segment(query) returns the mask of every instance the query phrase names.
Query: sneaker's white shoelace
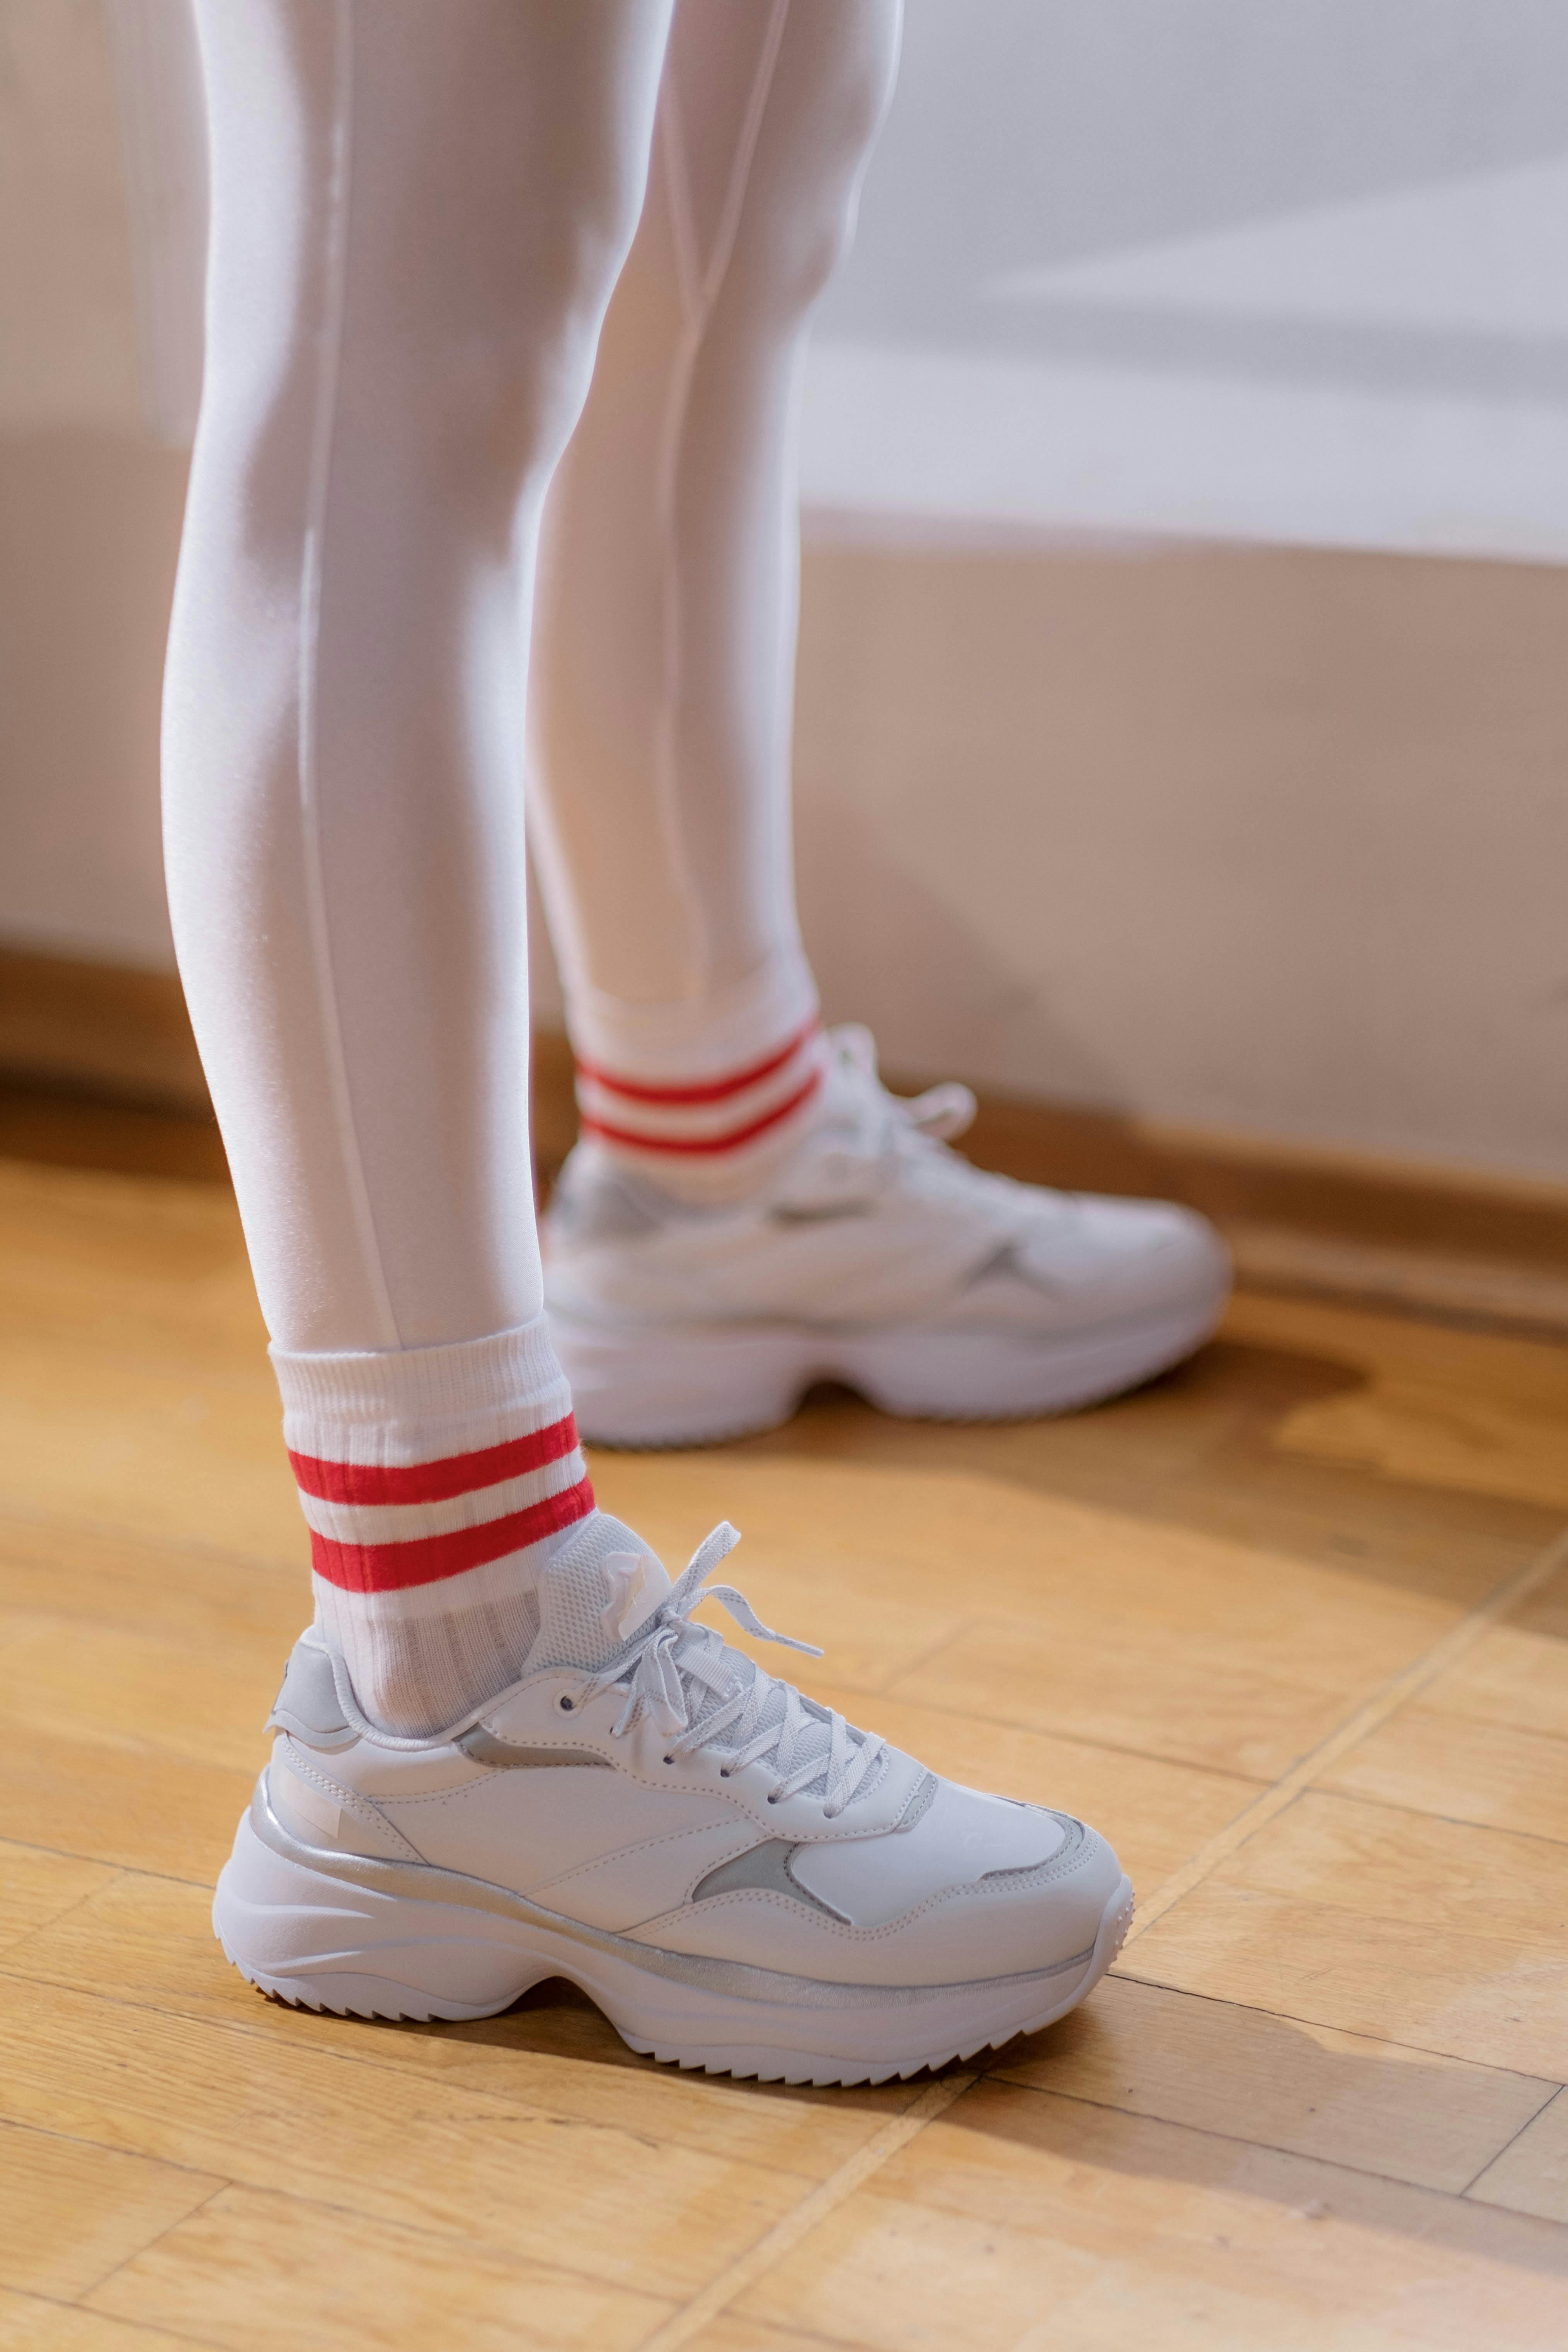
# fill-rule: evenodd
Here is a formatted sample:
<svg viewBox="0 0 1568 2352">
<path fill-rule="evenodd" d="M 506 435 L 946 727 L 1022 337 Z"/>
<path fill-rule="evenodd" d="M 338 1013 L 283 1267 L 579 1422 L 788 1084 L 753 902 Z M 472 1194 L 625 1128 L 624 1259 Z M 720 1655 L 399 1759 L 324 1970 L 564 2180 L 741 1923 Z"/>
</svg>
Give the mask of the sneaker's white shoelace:
<svg viewBox="0 0 1568 2352">
<path fill-rule="evenodd" d="M 929 1141 L 942 1143 L 964 1132 L 976 1116 L 976 1099 L 971 1088 L 956 1081 L 942 1082 L 912 1097 L 894 1097 L 879 1080 L 876 1043 L 870 1032 L 859 1024 L 846 1024 L 828 1032 L 829 1047 L 841 1065 L 867 1082 L 858 1091 L 860 1112 L 870 1138 L 884 1148 L 900 1133 L 911 1131 Z"/>
<path fill-rule="evenodd" d="M 705 1600 L 716 1600 L 753 1637 L 818 1657 L 821 1650 L 764 1626 L 739 1591 L 727 1583 L 704 1587 L 707 1578 L 741 1538 L 727 1521 L 711 1531 L 662 1604 L 635 1638 L 632 1647 L 586 1684 L 577 1704 L 584 1705 L 605 1689 L 625 1690 L 626 1699 L 611 1736 L 620 1738 L 646 1709 L 668 1738 L 669 1759 L 698 1751 L 728 1733 L 721 1778 L 767 1757 L 776 1777 L 767 1801 L 777 1802 L 822 1780 L 824 1817 L 836 1818 L 887 1750 L 885 1739 L 856 1733 L 837 1711 L 808 1712 L 795 1686 L 768 1674 L 726 1644 L 716 1630 L 692 1623 L 690 1612 Z M 826 1755 L 819 1738 L 809 1740 L 813 1752 L 798 1764 L 795 1754 L 808 1733 L 829 1733 Z M 709 1694 L 718 1703 L 692 1718 Z"/>
<path fill-rule="evenodd" d="M 967 1130 L 978 1108 L 972 1090 L 959 1082 L 943 1082 L 909 1099 L 889 1094 L 879 1079 L 875 1039 L 859 1024 L 842 1024 L 828 1032 L 828 1043 L 849 1083 L 841 1095 L 855 1122 L 855 1131 L 845 1139 L 844 1178 L 853 1185 L 858 1167 L 880 1171 L 882 1182 L 897 1183 L 900 1164 L 917 1170 L 924 1192 L 945 1193 L 972 1214 L 982 1211 L 998 1239 L 1022 1240 L 1047 1202 L 1062 1207 L 1069 1196 L 1027 1186 L 979 1169 L 947 1148 L 949 1140 Z"/>
</svg>

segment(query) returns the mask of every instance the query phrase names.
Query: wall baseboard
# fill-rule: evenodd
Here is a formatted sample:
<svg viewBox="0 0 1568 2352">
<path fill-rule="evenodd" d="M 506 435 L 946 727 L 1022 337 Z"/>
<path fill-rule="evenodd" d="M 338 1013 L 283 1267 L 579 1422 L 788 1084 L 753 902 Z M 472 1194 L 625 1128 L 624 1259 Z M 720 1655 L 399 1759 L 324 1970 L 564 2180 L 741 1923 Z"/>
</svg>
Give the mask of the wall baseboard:
<svg viewBox="0 0 1568 2352">
<path fill-rule="evenodd" d="M 10 1086 L 87 1096 L 211 1118 L 207 1091 L 177 974 L 78 959 L 10 947 L 0 947 L 0 1080 Z"/>
<path fill-rule="evenodd" d="M 1549 1339 L 1568 1338 L 1568 1187 L 1168 1124 L 986 1092 L 964 1147 L 981 1166 L 1066 1189 L 1176 1198 L 1211 1216 L 1229 1239 L 1244 1286 L 1359 1303 Z M 177 976 L 0 948 L 0 1155 L 174 1174 L 219 1177 L 223 1160 Z M 533 1042 L 532 1114 L 536 1164 L 548 1185 L 576 1138 L 571 1052 L 564 1036 L 540 1031 Z M 893 1083 L 912 1092 L 924 1079 L 910 1075 Z"/>
</svg>

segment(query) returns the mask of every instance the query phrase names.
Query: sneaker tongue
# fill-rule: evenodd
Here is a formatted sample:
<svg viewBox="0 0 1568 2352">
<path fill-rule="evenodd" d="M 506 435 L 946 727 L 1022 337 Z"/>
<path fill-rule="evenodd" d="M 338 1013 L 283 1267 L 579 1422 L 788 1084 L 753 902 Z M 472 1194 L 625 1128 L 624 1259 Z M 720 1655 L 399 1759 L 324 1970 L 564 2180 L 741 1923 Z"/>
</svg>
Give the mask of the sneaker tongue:
<svg viewBox="0 0 1568 2352">
<path fill-rule="evenodd" d="M 670 1580 L 657 1556 L 633 1530 L 606 1514 L 596 1513 L 584 1523 L 581 1532 L 542 1570 L 537 1587 L 542 1625 L 526 1660 L 526 1671 L 563 1666 L 597 1672 L 618 1655 L 671 1591 Z M 808 1720 L 801 1726 L 789 1760 L 792 1773 L 809 1760 L 819 1767 L 812 1790 L 825 1783 L 833 1735 L 825 1711 L 807 1701 Z M 778 1727 L 787 1706 L 784 1688 L 775 1683 L 747 1738 Z M 688 1686 L 694 1720 L 714 1703 L 709 1689 Z M 712 1744 L 718 1753 L 735 1749 L 739 1744 L 736 1728 L 718 1735 Z M 742 1675 L 754 1670 L 742 1653 L 730 1653 Z M 879 1776 L 874 1773 L 849 1802 L 866 1794 Z M 851 1737 L 858 1745 L 866 1736 L 856 1731 Z"/>
<path fill-rule="evenodd" d="M 586 1519 L 580 1534 L 545 1566 L 539 1578 L 540 1631 L 528 1654 L 527 1670 L 566 1665 L 595 1672 L 619 1653 L 670 1591 L 670 1580 L 658 1557 L 634 1531 L 602 1511 Z"/>
</svg>

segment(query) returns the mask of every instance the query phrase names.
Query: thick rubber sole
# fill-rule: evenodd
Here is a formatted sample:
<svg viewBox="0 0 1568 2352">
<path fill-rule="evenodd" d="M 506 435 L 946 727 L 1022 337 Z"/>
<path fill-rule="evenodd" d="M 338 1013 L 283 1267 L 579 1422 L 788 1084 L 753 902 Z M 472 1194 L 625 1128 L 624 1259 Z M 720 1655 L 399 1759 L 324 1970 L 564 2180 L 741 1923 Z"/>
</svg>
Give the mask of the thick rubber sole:
<svg viewBox="0 0 1568 2352">
<path fill-rule="evenodd" d="M 1184 1307 L 1132 1323 L 1060 1339 L 910 1327 L 890 1329 L 826 1330 L 783 1323 L 610 1328 L 551 1310 L 552 1338 L 571 1384 L 577 1425 L 587 1442 L 613 1447 L 663 1448 L 709 1444 L 774 1428 L 791 1418 L 814 1381 L 838 1381 L 891 1416 L 943 1421 L 1005 1421 L 1057 1415 L 1106 1402 L 1183 1361 L 1210 1337 L 1224 1309 L 1229 1286 L 1219 1281 Z"/>
<path fill-rule="evenodd" d="M 436 1885 L 428 1900 L 405 1891 L 410 1866 L 368 1864 L 300 1846 L 280 1829 L 260 1791 L 217 1884 L 213 1927 L 228 1959 L 260 1991 L 294 2006 L 368 2019 L 466 2021 L 498 2014 L 542 1980 L 561 1976 L 581 1988 L 634 2051 L 689 2070 L 817 2085 L 876 2084 L 967 2057 L 1055 2021 L 1079 2003 L 1112 1964 L 1132 1918 L 1132 1889 L 1124 1877 L 1108 1902 L 1093 1948 L 1050 1971 L 954 1985 L 910 1988 L 837 1986 L 659 1951 L 603 1931 L 588 1930 L 453 1873 L 420 1869 Z"/>
</svg>

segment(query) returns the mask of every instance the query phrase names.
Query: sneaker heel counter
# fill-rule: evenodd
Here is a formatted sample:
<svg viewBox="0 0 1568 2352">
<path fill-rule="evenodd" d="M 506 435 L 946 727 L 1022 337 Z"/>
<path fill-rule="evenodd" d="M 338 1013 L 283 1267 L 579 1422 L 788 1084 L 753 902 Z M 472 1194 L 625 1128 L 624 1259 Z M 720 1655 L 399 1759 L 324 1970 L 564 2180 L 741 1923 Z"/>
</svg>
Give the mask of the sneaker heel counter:
<svg viewBox="0 0 1568 2352">
<path fill-rule="evenodd" d="M 338 1691 L 333 1661 L 330 1653 L 307 1633 L 296 1643 L 286 1665 L 283 1678 L 265 1727 L 290 1734 L 312 1748 L 331 1752 L 351 1747 L 358 1737 L 349 1721 Z"/>
<path fill-rule="evenodd" d="M 323 1769 L 321 1759 L 286 1731 L 275 1739 L 272 1757 L 265 1774 L 267 1801 L 285 1830 L 302 1843 L 321 1849 L 380 1859 L 417 1861 L 423 1858 L 371 1801 Z"/>
</svg>

